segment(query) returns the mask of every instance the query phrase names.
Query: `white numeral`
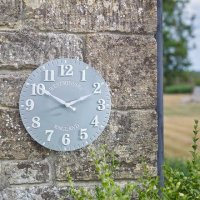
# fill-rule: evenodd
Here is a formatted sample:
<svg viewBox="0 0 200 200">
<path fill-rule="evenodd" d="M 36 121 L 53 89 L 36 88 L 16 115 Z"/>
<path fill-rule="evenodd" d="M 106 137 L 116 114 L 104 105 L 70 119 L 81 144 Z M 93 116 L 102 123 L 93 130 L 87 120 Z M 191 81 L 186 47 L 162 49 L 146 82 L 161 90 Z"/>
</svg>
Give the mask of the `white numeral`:
<svg viewBox="0 0 200 200">
<path fill-rule="evenodd" d="M 45 77 L 44 81 L 46 82 L 47 81 L 55 81 L 55 74 L 54 70 L 46 70 L 44 71 L 45 73 Z"/>
<path fill-rule="evenodd" d="M 63 76 L 73 76 L 73 66 L 71 65 L 61 65 L 60 68 L 61 66 L 61 70 L 60 73 L 61 71 L 60 75 Z"/>
<path fill-rule="evenodd" d="M 47 130 L 46 129 L 45 134 L 49 136 L 47 136 L 47 141 L 50 142 L 51 140 L 52 134 L 55 132 L 52 130 Z"/>
<path fill-rule="evenodd" d="M 101 84 L 99 83 L 94 83 L 93 85 L 94 89 L 95 87 L 94 94 L 100 94 L 101 92 Z"/>
<path fill-rule="evenodd" d="M 97 114 L 91 122 L 91 126 L 92 125 L 95 127 L 97 127 L 99 123 Z"/>
<path fill-rule="evenodd" d="M 34 106 L 34 101 L 31 99 L 27 99 L 25 103 L 26 105 L 26 110 L 29 111 L 33 110 Z"/>
<path fill-rule="evenodd" d="M 62 138 L 62 144 L 65 145 L 69 145 L 70 143 L 69 134 L 64 134 Z"/>
<path fill-rule="evenodd" d="M 81 140 L 89 138 L 88 137 L 88 135 L 86 131 L 88 130 L 86 129 L 81 129 L 80 132 L 80 138 Z"/>
<path fill-rule="evenodd" d="M 38 117 L 33 117 L 32 120 L 32 127 L 35 128 L 39 128 L 40 126 L 40 118 Z"/>
<path fill-rule="evenodd" d="M 81 73 L 81 81 L 84 82 L 86 81 L 86 70 L 82 70 Z"/>
<path fill-rule="evenodd" d="M 99 99 L 97 103 L 99 104 L 97 108 L 100 112 L 101 111 L 105 109 L 105 100 L 103 99 Z"/>
<path fill-rule="evenodd" d="M 37 84 L 31 84 L 32 86 L 32 95 L 37 95 L 35 94 L 42 95 L 43 95 L 45 91 L 45 87 L 44 84 L 40 84 L 36 85 Z"/>
</svg>

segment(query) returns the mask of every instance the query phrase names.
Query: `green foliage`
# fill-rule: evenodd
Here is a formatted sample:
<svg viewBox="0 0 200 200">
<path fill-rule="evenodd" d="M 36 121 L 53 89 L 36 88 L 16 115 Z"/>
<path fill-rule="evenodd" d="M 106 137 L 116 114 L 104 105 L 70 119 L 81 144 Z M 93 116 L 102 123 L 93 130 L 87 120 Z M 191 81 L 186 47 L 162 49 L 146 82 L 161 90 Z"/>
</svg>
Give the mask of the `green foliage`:
<svg viewBox="0 0 200 200">
<path fill-rule="evenodd" d="M 198 146 L 197 145 L 198 138 L 197 136 L 199 132 L 198 126 L 198 122 L 196 119 L 195 121 L 193 133 L 193 141 L 191 154 L 192 156 L 192 161 L 188 161 L 186 164 L 187 174 L 177 169 L 172 169 L 169 165 L 165 165 L 164 169 L 165 177 L 165 186 L 166 187 L 162 188 L 163 194 L 164 199 L 173 199 L 196 200 L 200 199 L 200 156 L 198 152 L 197 151 Z"/>
<path fill-rule="evenodd" d="M 135 187 L 135 191 L 134 191 L 137 195 L 139 200 L 154 200 L 160 199 L 159 192 L 159 177 L 153 177 L 151 173 L 149 171 L 146 163 L 143 163 L 143 176 L 140 177 L 137 181 L 137 187 Z"/>
<path fill-rule="evenodd" d="M 195 81 L 195 85 L 198 86 L 200 86 L 200 79 L 196 79 Z"/>
<path fill-rule="evenodd" d="M 200 86 L 200 72 L 192 72 L 192 76 L 191 79 L 195 82 L 193 83 L 197 86 Z"/>
<path fill-rule="evenodd" d="M 91 149 L 90 154 L 92 161 L 95 166 L 96 171 L 100 184 L 96 186 L 95 190 L 91 192 L 81 187 L 75 188 L 72 178 L 68 172 L 68 180 L 70 187 L 70 194 L 74 200 L 131 200 L 133 195 L 137 196 L 137 199 L 142 200 L 200 200 L 200 155 L 198 152 L 198 147 L 197 143 L 199 138 L 198 137 L 199 131 L 198 126 L 198 122 L 196 119 L 195 122 L 193 132 L 193 136 L 192 141 L 193 141 L 191 154 L 192 156 L 192 161 L 183 162 L 179 161 L 179 164 L 173 162 L 175 161 L 167 161 L 163 169 L 164 173 L 165 182 L 163 187 L 159 187 L 159 176 L 153 177 L 148 168 L 147 164 L 143 162 L 143 175 L 135 182 L 130 182 L 122 186 L 118 184 L 114 179 L 113 175 L 113 171 L 116 170 L 119 165 L 117 161 L 116 157 L 113 153 L 108 151 L 108 150 L 105 146 L 95 151 Z M 180 167 L 183 163 L 184 168 Z"/>
<path fill-rule="evenodd" d="M 112 152 L 108 153 L 110 151 L 108 151 L 106 146 L 103 146 L 96 151 L 95 152 L 92 148 L 90 151 L 90 156 L 94 165 L 95 165 L 95 169 L 97 174 L 97 176 L 100 182 L 100 185 L 97 185 L 94 192 L 89 193 L 87 190 L 82 187 L 76 189 L 69 173 L 68 174 L 68 181 L 70 185 L 70 193 L 72 197 L 76 200 L 130 200 L 134 189 L 135 188 L 135 184 L 131 183 L 127 183 L 123 187 L 118 184 L 114 181 L 113 175 L 113 171 L 118 167 L 118 163 L 115 156 Z"/>
<path fill-rule="evenodd" d="M 181 94 L 192 93 L 193 89 L 193 86 L 191 85 L 185 85 L 181 84 L 183 85 L 174 85 L 165 87 L 164 92 L 167 94 Z"/>
<path fill-rule="evenodd" d="M 174 170 L 177 170 L 184 173 L 186 175 L 188 175 L 189 171 L 188 173 L 187 162 L 185 160 L 174 158 L 165 158 L 165 165 L 168 166 Z"/>
<path fill-rule="evenodd" d="M 164 50 L 163 54 L 164 58 L 164 86 L 172 85 L 176 81 L 177 77 L 184 77 L 185 73 L 181 73 L 191 65 L 188 57 L 189 41 L 193 37 L 193 24 L 194 16 L 186 22 L 184 14 L 184 9 L 189 1 L 190 0 L 183 0 L 179 1 L 175 0 L 163 0 L 163 32 Z"/>
<path fill-rule="evenodd" d="M 187 77 L 187 81 L 186 78 L 183 82 L 185 83 L 189 83 L 193 85 L 200 86 L 200 72 L 194 71 L 185 71 L 184 74 L 185 72 L 185 77 Z"/>
</svg>

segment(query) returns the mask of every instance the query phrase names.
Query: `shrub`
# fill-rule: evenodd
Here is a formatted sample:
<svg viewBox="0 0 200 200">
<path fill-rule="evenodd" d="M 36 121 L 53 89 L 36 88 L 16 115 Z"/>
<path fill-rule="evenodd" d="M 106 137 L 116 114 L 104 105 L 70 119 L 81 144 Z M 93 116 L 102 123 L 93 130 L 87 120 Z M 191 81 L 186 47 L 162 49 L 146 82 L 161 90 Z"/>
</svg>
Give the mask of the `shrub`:
<svg viewBox="0 0 200 200">
<path fill-rule="evenodd" d="M 95 187 L 95 191 L 93 193 L 88 192 L 85 188 L 81 187 L 80 186 L 77 190 L 74 186 L 74 184 L 71 176 L 69 172 L 67 173 L 69 185 L 70 185 L 70 195 L 76 200 L 127 200 L 131 199 L 132 193 L 135 187 L 135 184 L 129 183 L 125 184 L 123 187 L 118 184 L 114 181 L 113 175 L 113 171 L 118 167 L 118 163 L 115 156 L 111 151 L 111 153 L 108 151 L 106 146 L 103 146 L 96 151 L 92 149 L 90 149 L 90 156 L 94 165 L 95 165 L 95 168 L 100 184 Z"/>
<path fill-rule="evenodd" d="M 185 160 L 174 158 L 165 158 L 165 165 L 168 166 L 174 170 L 177 170 L 184 173 L 184 174 L 188 175 L 187 162 Z"/>
<path fill-rule="evenodd" d="M 150 173 L 146 164 L 143 164 L 143 175 L 135 182 L 130 182 L 124 185 L 125 186 L 120 186 L 114 179 L 113 174 L 114 170 L 118 167 L 118 163 L 115 155 L 109 152 L 105 146 L 100 149 L 90 151 L 91 158 L 96 170 L 97 176 L 100 182 L 100 184 L 96 186 L 95 190 L 92 192 L 87 191 L 85 188 L 81 187 L 75 188 L 72 178 L 68 172 L 68 180 L 70 187 L 70 195 L 76 200 L 131 200 L 133 194 L 136 195 L 139 200 L 161 200 L 159 199 L 168 200 L 200 200 L 200 156 L 198 152 L 198 147 L 197 143 L 199 138 L 198 137 L 199 130 L 198 127 L 198 122 L 196 119 L 195 122 L 193 132 L 193 136 L 192 141 L 193 141 L 191 154 L 193 160 L 185 162 L 180 161 L 178 164 L 170 161 L 170 163 L 168 160 L 163 168 L 165 182 L 163 187 L 159 186 L 159 177 L 153 177 Z M 181 164 L 184 164 L 184 168 L 181 167 Z"/>
<path fill-rule="evenodd" d="M 195 85 L 198 86 L 200 86 L 200 79 L 196 79 L 195 81 Z"/>
<path fill-rule="evenodd" d="M 187 173 L 184 173 L 184 172 L 177 169 L 174 169 L 167 165 L 165 165 L 164 169 L 165 183 L 165 187 L 161 188 L 164 199 L 175 199 L 196 200 L 200 199 L 200 156 L 198 152 L 198 145 L 197 145 L 199 129 L 198 128 L 198 122 L 196 119 L 195 121 L 192 142 L 193 140 L 191 155 L 192 155 L 192 159 L 191 161 L 187 161 L 186 166 Z"/>
<path fill-rule="evenodd" d="M 185 85 L 181 84 L 183 85 L 176 85 L 168 86 L 164 88 L 164 92 L 168 94 L 181 94 L 192 93 L 193 91 L 193 86 L 191 85 Z"/>
</svg>

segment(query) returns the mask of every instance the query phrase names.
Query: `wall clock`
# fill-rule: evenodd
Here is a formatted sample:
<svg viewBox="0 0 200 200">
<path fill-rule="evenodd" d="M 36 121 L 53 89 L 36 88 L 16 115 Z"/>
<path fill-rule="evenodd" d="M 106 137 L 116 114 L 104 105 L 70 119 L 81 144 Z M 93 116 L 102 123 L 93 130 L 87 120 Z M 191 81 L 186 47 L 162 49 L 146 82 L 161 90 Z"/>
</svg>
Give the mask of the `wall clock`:
<svg viewBox="0 0 200 200">
<path fill-rule="evenodd" d="M 111 109 L 111 98 L 108 86 L 107 84 L 100 74 L 93 68 L 87 64 L 81 61 L 73 59 L 65 59 L 64 58 L 50 61 L 42 65 L 32 72 L 24 84 L 20 96 L 19 105 L 20 115 L 23 123 L 27 131 L 33 139 L 43 146 L 52 150 L 59 151 L 72 151 L 83 147 L 93 142 L 101 134 L 108 122 Z"/>
</svg>

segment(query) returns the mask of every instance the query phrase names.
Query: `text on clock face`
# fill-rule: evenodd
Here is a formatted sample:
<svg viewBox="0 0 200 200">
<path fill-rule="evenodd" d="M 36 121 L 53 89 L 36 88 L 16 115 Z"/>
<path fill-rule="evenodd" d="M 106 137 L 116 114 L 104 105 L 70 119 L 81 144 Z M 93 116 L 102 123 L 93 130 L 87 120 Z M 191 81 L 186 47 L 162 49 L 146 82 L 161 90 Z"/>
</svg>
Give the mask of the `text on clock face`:
<svg viewBox="0 0 200 200">
<path fill-rule="evenodd" d="M 32 85 L 31 83 L 32 88 L 32 92 L 31 95 L 44 95 L 46 88 L 45 90 L 45 85 L 41 83 L 37 84 L 33 83 Z M 98 82 L 96 83 L 94 83 L 93 86 L 94 90 L 93 93 L 96 94 L 101 94 L 101 88 L 102 84 Z"/>
<path fill-rule="evenodd" d="M 59 75 L 62 77 L 66 77 L 73 76 L 74 72 L 73 70 L 73 66 L 71 65 L 60 65 L 59 68 Z M 44 69 L 44 81 L 47 82 L 54 82 L 55 80 L 55 71 L 53 70 L 48 70 Z M 80 71 L 80 81 L 84 82 L 87 81 L 86 78 L 86 70 L 88 69 L 85 69 Z"/>
</svg>

